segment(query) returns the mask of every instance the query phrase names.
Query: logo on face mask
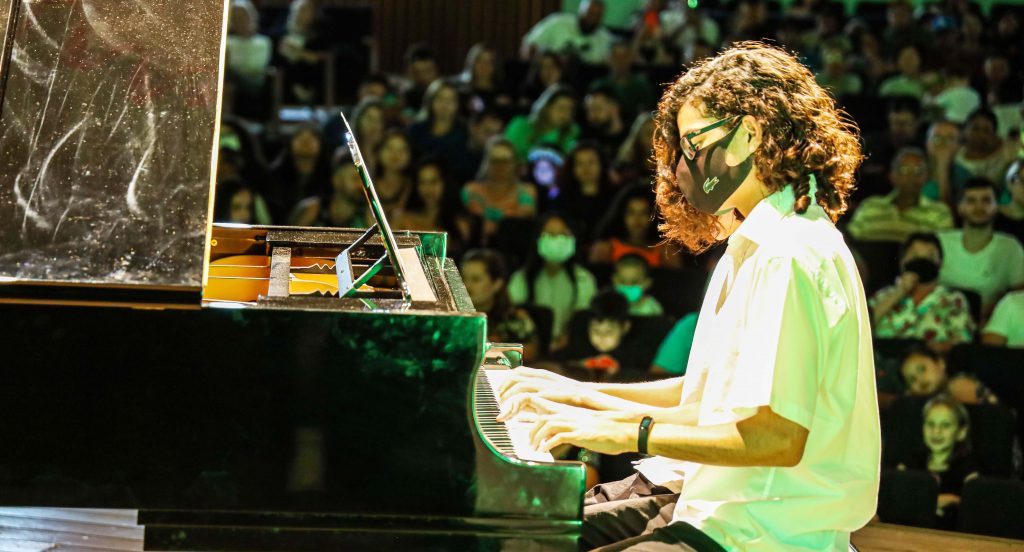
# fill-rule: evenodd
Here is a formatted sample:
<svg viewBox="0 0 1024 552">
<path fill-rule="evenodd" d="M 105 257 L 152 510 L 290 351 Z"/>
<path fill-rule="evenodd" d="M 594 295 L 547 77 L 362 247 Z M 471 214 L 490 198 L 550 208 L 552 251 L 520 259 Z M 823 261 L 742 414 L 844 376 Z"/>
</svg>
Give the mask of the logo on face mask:
<svg viewBox="0 0 1024 552">
<path fill-rule="evenodd" d="M 719 182 L 719 178 L 717 176 L 706 179 L 703 185 L 703 189 L 705 193 L 711 193 Z"/>
</svg>

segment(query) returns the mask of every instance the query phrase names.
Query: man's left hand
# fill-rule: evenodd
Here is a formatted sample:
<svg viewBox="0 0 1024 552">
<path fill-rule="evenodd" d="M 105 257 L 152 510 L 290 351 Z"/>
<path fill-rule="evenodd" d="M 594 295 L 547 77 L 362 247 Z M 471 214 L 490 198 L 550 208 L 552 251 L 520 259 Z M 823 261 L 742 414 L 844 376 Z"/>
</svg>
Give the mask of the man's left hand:
<svg viewBox="0 0 1024 552">
<path fill-rule="evenodd" d="M 554 447 L 565 444 L 570 444 L 596 452 L 612 455 L 636 451 L 638 428 L 637 424 L 615 421 L 606 416 L 595 412 L 589 415 L 578 415 L 568 416 L 561 414 L 540 415 L 531 433 L 531 443 L 537 450 L 548 451 Z"/>
</svg>

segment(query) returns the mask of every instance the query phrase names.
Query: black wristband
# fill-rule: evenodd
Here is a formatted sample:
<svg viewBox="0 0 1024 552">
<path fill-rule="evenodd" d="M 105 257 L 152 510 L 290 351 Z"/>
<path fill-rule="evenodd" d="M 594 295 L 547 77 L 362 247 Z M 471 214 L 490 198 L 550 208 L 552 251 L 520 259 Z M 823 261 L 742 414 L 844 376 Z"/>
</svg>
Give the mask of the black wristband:
<svg viewBox="0 0 1024 552">
<path fill-rule="evenodd" d="M 638 440 L 638 452 L 641 454 L 647 454 L 648 442 L 651 428 L 654 422 L 653 418 L 650 416 L 645 416 L 641 421 L 639 425 Z"/>
</svg>

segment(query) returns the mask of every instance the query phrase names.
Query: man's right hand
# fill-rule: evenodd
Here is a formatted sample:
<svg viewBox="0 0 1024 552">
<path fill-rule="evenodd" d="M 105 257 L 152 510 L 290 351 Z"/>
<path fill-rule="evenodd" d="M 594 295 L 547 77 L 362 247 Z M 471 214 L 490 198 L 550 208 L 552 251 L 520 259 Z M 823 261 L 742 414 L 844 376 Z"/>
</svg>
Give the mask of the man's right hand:
<svg viewBox="0 0 1024 552">
<path fill-rule="evenodd" d="M 919 278 L 917 273 L 907 271 L 902 273 L 897 277 L 896 282 L 897 287 L 901 293 L 904 296 L 910 293 L 919 282 Z"/>
</svg>

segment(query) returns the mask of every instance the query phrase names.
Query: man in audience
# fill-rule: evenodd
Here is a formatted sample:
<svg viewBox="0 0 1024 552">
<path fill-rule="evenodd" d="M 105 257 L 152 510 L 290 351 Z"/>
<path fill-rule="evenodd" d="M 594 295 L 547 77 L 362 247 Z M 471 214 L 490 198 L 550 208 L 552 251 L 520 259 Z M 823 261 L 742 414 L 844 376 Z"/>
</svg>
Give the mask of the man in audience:
<svg viewBox="0 0 1024 552">
<path fill-rule="evenodd" d="M 623 119 L 630 120 L 639 112 L 649 109 L 656 102 L 655 91 L 650 82 L 645 76 L 635 73 L 633 69 L 633 51 L 628 42 L 618 40 L 613 43 L 610 49 L 608 61 L 609 72 L 607 77 L 595 81 L 592 85 L 592 89 L 607 89 L 612 91 L 620 101 L 623 113 Z"/>
<path fill-rule="evenodd" d="M 942 91 L 934 97 L 932 104 L 940 109 L 943 117 L 958 124 L 965 123 L 969 115 L 982 105 L 981 98 L 978 92 L 970 86 L 971 68 L 960 62 L 955 62 L 947 65 L 945 72 L 945 83 Z"/>
<path fill-rule="evenodd" d="M 997 303 L 992 315 L 982 334 L 982 342 L 989 345 L 1024 348 L 1024 290 L 1009 292 Z"/>
<path fill-rule="evenodd" d="M 504 122 L 500 115 L 491 108 L 472 114 L 468 127 L 468 141 L 466 149 L 466 155 L 459 159 L 448 160 L 452 166 L 459 185 L 464 184 L 475 178 L 482 162 L 486 145 L 493 137 L 501 134 L 504 127 Z"/>
<path fill-rule="evenodd" d="M 911 338 L 922 339 L 936 348 L 947 350 L 957 343 L 972 341 L 975 324 L 970 315 L 968 301 L 963 294 L 938 284 L 938 277 L 943 261 L 943 253 L 938 240 L 933 234 L 916 233 L 910 235 L 902 247 L 901 258 L 901 273 L 894 284 L 879 291 L 869 300 L 875 337 L 884 338 Z"/>
<path fill-rule="evenodd" d="M 601 24 L 605 8 L 605 0 L 583 0 L 580 4 L 577 14 L 554 13 L 546 17 L 532 27 L 527 33 L 522 42 L 521 53 L 523 59 L 529 60 L 539 51 L 551 51 L 576 57 L 588 64 L 601 64 L 606 62 L 614 36 Z"/>
<path fill-rule="evenodd" d="M 890 168 L 896 152 L 901 148 L 919 146 L 920 142 L 918 135 L 920 104 L 915 98 L 904 96 L 898 96 L 889 99 L 887 115 L 887 128 L 883 131 L 865 135 L 864 140 L 866 159 L 861 168 L 861 177 L 858 182 L 858 190 L 854 195 L 859 199 L 878 194 L 883 194 L 889 191 L 884 189 L 885 175 Z"/>
<path fill-rule="evenodd" d="M 604 88 L 596 88 L 587 93 L 584 99 L 585 119 L 581 129 L 581 139 L 596 141 L 599 145 L 604 159 L 610 159 L 614 157 L 625 138 L 628 130 L 622 118 L 620 101 L 611 89 Z"/>
<path fill-rule="evenodd" d="M 644 257 L 634 254 L 626 254 L 616 262 L 611 280 L 616 290 L 629 300 L 629 314 L 636 316 L 654 316 L 663 314 L 663 309 L 657 299 L 647 294 L 652 284 L 652 280 L 648 274 L 650 266 Z"/>
<path fill-rule="evenodd" d="M 1024 286 L 1024 248 L 1014 237 L 992 230 L 997 210 L 995 185 L 985 179 L 975 178 L 968 181 L 958 203 L 958 212 L 962 220 L 962 228 L 943 231 L 938 234 L 946 262 L 942 266 L 938 280 L 944 285 L 974 290 L 981 295 L 984 313 L 990 312 L 997 299 L 1008 290 Z"/>
<path fill-rule="evenodd" d="M 423 96 L 428 86 L 440 76 L 440 72 L 437 59 L 433 51 L 425 44 L 419 43 L 409 47 L 405 55 L 405 77 L 399 88 L 404 101 L 404 109 L 410 117 L 420 110 Z"/>
<path fill-rule="evenodd" d="M 953 227 L 952 213 L 946 205 L 923 196 L 922 191 L 928 176 L 928 167 L 925 153 L 917 148 L 902 148 L 895 154 L 888 177 L 895 190 L 886 195 L 877 195 L 866 198 L 856 210 L 848 226 L 849 233 L 858 240 L 870 240 L 904 242 L 909 235 L 916 232 L 932 232 Z"/>
<path fill-rule="evenodd" d="M 933 200 L 938 200 L 951 207 L 955 206 L 956 199 L 962 191 L 964 183 L 971 177 L 970 173 L 959 164 L 954 162 L 955 157 L 961 146 L 961 131 L 959 125 L 947 120 L 940 119 L 931 123 L 926 133 L 926 149 L 929 166 L 929 178 L 923 190 L 924 195 Z"/>
</svg>

